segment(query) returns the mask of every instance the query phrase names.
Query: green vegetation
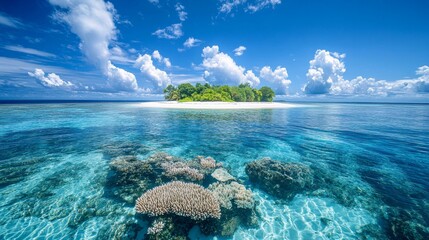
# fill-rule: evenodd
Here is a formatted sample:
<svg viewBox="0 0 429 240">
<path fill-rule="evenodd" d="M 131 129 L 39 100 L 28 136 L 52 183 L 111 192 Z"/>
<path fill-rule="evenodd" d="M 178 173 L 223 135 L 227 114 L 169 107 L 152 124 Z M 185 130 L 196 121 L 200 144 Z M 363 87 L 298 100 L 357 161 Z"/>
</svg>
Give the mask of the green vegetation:
<svg viewBox="0 0 429 240">
<path fill-rule="evenodd" d="M 272 102 L 275 96 L 274 91 L 268 87 L 263 87 L 259 89 L 253 88 L 248 84 L 241 84 L 238 86 L 212 86 L 207 83 L 205 84 L 198 83 L 194 86 L 188 82 L 184 84 L 181 84 L 177 87 L 170 85 L 164 89 L 165 99 L 172 101 L 188 102 L 193 101 L 211 101 L 234 102 Z"/>
</svg>

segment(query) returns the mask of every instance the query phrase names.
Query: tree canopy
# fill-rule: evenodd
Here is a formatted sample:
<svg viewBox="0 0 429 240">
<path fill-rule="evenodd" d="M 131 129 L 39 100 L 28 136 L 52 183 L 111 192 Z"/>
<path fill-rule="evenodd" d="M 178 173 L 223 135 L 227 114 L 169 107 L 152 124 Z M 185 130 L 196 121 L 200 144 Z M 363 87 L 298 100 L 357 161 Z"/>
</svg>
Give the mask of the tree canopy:
<svg viewBox="0 0 429 240">
<path fill-rule="evenodd" d="M 164 88 L 165 100 L 186 102 L 193 101 L 212 101 L 235 102 L 272 102 L 275 96 L 274 91 L 268 87 L 263 87 L 259 89 L 253 88 L 248 84 L 241 84 L 238 86 L 230 86 L 226 85 L 220 86 L 212 86 L 207 83 L 205 84 L 198 83 L 194 86 L 189 83 L 179 84 L 177 87 L 170 85 Z"/>
</svg>

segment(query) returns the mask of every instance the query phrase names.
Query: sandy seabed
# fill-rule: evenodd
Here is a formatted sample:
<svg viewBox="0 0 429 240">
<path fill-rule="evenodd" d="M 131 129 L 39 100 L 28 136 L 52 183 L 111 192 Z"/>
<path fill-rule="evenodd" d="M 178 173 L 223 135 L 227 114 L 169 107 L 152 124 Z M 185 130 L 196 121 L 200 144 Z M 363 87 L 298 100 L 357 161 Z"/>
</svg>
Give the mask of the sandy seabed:
<svg viewBox="0 0 429 240">
<path fill-rule="evenodd" d="M 141 103 L 141 106 L 148 108 L 157 108 L 180 109 L 270 109 L 289 108 L 296 107 L 296 105 L 288 103 L 270 102 L 187 102 L 165 101 L 160 101 L 158 102 L 147 102 Z"/>
</svg>

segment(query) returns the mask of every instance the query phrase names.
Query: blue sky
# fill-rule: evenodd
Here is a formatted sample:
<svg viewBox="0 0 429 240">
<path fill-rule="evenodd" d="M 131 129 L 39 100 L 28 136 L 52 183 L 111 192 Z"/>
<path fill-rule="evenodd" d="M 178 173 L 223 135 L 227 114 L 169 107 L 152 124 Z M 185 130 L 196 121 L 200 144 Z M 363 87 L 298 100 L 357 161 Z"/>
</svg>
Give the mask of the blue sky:
<svg viewBox="0 0 429 240">
<path fill-rule="evenodd" d="M 279 99 L 306 100 L 344 100 L 429 101 L 429 19 L 427 12 L 429 5 L 427 1 L 362 1 L 248 0 L 175 1 L 153 0 L 104 1 L 100 0 L 17 0 L 0 2 L 0 99 L 144 99 L 156 97 L 166 85 L 187 82 L 204 82 L 234 85 L 247 82 L 256 87 L 269 86 L 276 90 Z"/>
</svg>

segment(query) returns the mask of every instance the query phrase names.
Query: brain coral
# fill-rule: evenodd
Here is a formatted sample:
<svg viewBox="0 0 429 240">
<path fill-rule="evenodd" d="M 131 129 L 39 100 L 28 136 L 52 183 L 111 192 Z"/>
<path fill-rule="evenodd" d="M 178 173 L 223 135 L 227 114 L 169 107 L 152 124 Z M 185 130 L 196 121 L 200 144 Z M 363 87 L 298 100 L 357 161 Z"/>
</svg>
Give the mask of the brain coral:
<svg viewBox="0 0 429 240">
<path fill-rule="evenodd" d="M 179 216 L 189 217 L 194 220 L 204 220 L 208 218 L 220 218 L 220 206 L 217 200 L 212 193 L 199 185 L 190 183 L 186 183 L 178 181 L 174 181 L 154 188 L 144 193 L 141 197 L 137 199 L 135 208 L 137 212 L 147 214 L 150 216 L 158 216 L 166 214 L 175 214 Z"/>
</svg>

